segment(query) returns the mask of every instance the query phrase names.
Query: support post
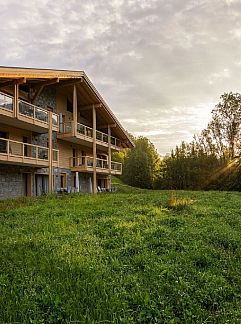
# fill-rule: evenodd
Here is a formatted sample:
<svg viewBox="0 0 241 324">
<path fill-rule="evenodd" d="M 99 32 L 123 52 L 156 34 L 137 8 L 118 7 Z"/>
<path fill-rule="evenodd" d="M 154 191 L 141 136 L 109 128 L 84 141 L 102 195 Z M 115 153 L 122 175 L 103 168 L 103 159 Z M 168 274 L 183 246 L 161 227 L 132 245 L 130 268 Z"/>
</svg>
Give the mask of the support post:
<svg viewBox="0 0 241 324">
<path fill-rule="evenodd" d="M 92 110 L 93 128 L 93 193 L 96 193 L 97 191 L 97 185 L 96 168 L 96 110 L 94 105 L 93 104 Z"/>
<path fill-rule="evenodd" d="M 108 184 L 108 189 L 111 190 L 111 128 L 109 124 L 108 125 L 108 163 L 109 171 L 108 182 L 107 186 Z"/>
<path fill-rule="evenodd" d="M 49 144 L 49 190 L 48 190 L 50 194 L 53 190 L 53 168 L 52 164 L 53 158 L 53 150 L 52 152 L 53 147 L 52 130 L 52 111 L 50 111 L 48 112 L 49 126 L 48 138 Z"/>
<path fill-rule="evenodd" d="M 75 84 L 74 83 L 73 90 L 73 125 L 74 129 L 72 131 L 73 134 L 76 138 L 77 132 L 77 89 Z"/>
<path fill-rule="evenodd" d="M 18 84 L 14 84 L 14 117 L 17 118 L 18 118 L 19 110 L 19 104 L 18 100 L 19 94 L 19 86 Z"/>
<path fill-rule="evenodd" d="M 77 172 L 75 172 L 75 177 L 76 181 L 75 185 L 76 187 L 76 192 L 80 192 L 79 179 L 79 173 Z"/>
</svg>

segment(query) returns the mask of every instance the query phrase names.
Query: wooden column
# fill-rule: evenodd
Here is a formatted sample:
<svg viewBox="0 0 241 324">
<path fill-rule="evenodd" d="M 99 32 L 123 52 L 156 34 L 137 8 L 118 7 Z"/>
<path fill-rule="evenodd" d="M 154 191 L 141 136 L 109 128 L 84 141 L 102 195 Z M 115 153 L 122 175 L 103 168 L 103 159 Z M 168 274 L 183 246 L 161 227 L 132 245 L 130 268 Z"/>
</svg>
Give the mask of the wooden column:
<svg viewBox="0 0 241 324">
<path fill-rule="evenodd" d="M 49 143 L 49 193 L 53 192 L 53 168 L 52 164 L 53 158 L 53 147 L 52 130 L 52 111 L 50 111 L 48 112 L 49 124 L 48 141 Z"/>
<path fill-rule="evenodd" d="M 76 192 L 79 192 L 80 191 L 79 178 L 79 173 L 77 172 L 75 172 L 76 184 L 75 182 L 76 188 Z"/>
<path fill-rule="evenodd" d="M 93 128 L 93 193 L 96 193 L 97 191 L 97 185 L 96 168 L 96 109 L 94 105 L 93 104 L 92 110 Z"/>
<path fill-rule="evenodd" d="M 72 133 L 75 137 L 77 134 L 77 92 L 76 85 L 74 85 L 73 88 L 73 124 L 74 130 L 73 128 Z"/>
<path fill-rule="evenodd" d="M 110 191 L 111 187 L 111 128 L 109 124 L 108 125 L 108 161 L 109 171 L 108 182 L 107 186 L 108 184 L 108 188 Z"/>
<path fill-rule="evenodd" d="M 18 84 L 14 84 L 14 117 L 17 118 L 18 118 L 19 108 L 18 97 L 19 99 L 19 86 Z"/>
</svg>

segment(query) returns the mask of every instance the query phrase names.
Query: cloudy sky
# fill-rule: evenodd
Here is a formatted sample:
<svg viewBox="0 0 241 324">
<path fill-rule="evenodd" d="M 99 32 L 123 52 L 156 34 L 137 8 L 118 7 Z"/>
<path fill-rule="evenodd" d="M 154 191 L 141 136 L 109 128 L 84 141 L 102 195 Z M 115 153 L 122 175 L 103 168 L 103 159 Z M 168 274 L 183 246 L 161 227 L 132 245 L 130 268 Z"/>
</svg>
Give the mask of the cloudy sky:
<svg viewBox="0 0 241 324">
<path fill-rule="evenodd" d="M 182 140 L 191 140 L 193 134 L 198 132 L 209 122 L 211 110 L 218 101 L 221 94 L 226 91 L 241 92 L 241 0 L 54 0 L 0 0 L 1 41 L 0 50 L 0 65 L 84 70 L 91 79 L 126 129 L 135 135 L 146 135 L 156 146 L 162 156 Z"/>
</svg>

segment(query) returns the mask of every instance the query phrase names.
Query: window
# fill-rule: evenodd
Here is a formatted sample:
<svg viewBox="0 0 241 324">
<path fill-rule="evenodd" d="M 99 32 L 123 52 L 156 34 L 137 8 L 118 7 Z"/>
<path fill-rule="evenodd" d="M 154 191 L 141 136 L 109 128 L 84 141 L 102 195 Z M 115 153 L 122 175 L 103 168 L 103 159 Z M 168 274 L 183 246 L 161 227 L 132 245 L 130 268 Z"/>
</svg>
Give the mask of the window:
<svg viewBox="0 0 241 324">
<path fill-rule="evenodd" d="M 73 105 L 69 99 L 67 97 L 67 111 L 73 113 Z"/>
<path fill-rule="evenodd" d="M 60 178 L 61 188 L 66 188 L 67 186 L 67 174 L 65 173 L 61 173 Z"/>
</svg>

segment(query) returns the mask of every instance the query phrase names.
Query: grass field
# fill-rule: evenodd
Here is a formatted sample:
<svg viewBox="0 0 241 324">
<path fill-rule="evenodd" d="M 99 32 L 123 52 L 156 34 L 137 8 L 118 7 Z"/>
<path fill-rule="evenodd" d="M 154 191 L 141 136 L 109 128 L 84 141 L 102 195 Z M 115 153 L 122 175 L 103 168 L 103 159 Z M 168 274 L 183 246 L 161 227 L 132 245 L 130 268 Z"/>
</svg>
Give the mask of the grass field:
<svg viewBox="0 0 241 324">
<path fill-rule="evenodd" d="M 168 208 L 168 200 L 170 193 L 166 191 L 153 191 L 131 190 L 126 186 L 119 185 L 118 193 L 91 195 L 73 195 L 56 198 L 50 197 L 0 202 L 0 235 L 1 241 L 0 272 L 0 323 L 241 323 L 241 194 L 225 192 L 177 192 L 177 199 L 183 199 L 187 202 L 183 208 Z"/>
</svg>

